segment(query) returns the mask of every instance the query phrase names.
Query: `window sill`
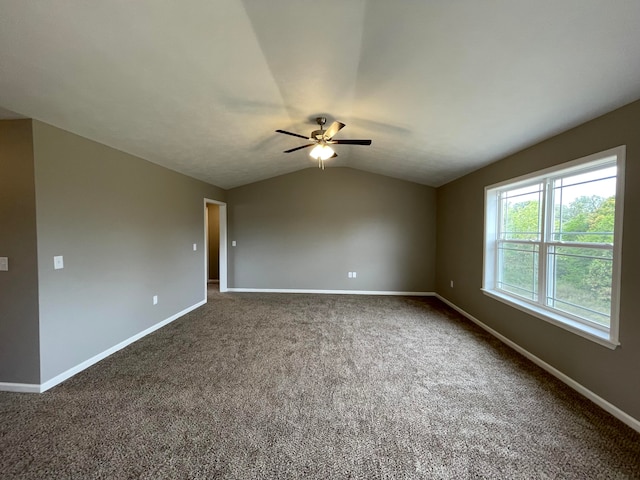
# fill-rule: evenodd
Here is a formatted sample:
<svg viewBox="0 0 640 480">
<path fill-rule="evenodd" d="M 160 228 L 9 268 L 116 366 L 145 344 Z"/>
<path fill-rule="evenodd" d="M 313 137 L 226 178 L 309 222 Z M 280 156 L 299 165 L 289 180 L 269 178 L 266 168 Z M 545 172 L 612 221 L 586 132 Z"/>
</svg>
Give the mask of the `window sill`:
<svg viewBox="0 0 640 480">
<path fill-rule="evenodd" d="M 501 293 L 493 290 L 484 289 L 481 289 L 484 294 L 492 298 L 561 328 L 613 350 L 619 346 L 619 342 L 611 339 L 609 332 L 605 332 L 593 327 L 581 323 L 554 313 L 529 303 Z"/>
</svg>

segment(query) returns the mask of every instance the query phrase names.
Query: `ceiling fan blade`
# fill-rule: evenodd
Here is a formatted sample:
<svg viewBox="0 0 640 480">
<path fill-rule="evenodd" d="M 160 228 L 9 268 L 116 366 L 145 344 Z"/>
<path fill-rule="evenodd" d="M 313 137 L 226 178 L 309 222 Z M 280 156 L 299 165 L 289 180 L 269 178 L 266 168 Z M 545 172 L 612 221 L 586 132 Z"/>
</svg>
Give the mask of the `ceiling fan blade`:
<svg viewBox="0 0 640 480">
<path fill-rule="evenodd" d="M 294 133 L 278 129 L 275 132 L 297 137 L 309 140 L 309 137 Z"/>
<path fill-rule="evenodd" d="M 337 121 L 334 121 L 325 132 L 324 136 L 326 137 L 324 138 L 330 139 L 336 134 L 343 128 L 346 126 L 342 123 Z"/>
<path fill-rule="evenodd" d="M 305 148 L 315 145 L 315 143 L 310 143 L 312 144 L 309 144 L 298 147 L 284 151 L 283 153 L 289 153 Z"/>
<path fill-rule="evenodd" d="M 373 140 L 333 140 L 328 143 L 335 144 L 342 144 L 361 145 L 371 145 L 372 141 Z"/>
</svg>

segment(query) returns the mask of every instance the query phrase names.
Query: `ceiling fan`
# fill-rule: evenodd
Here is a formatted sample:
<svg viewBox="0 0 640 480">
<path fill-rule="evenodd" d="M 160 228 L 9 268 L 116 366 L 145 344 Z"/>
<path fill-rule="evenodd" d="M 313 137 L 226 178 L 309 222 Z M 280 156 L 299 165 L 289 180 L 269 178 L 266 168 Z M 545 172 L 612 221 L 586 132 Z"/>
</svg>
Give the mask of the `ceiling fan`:
<svg viewBox="0 0 640 480">
<path fill-rule="evenodd" d="M 278 129 L 276 132 L 301 138 L 307 139 L 312 141 L 312 143 L 284 151 L 283 153 L 289 153 L 316 145 L 311 151 L 310 156 L 318 161 L 318 167 L 324 169 L 324 161 L 333 158 L 337 157 L 337 155 L 330 145 L 337 144 L 366 145 L 371 145 L 372 140 L 334 140 L 333 137 L 346 125 L 340 122 L 334 121 L 327 130 L 322 129 L 326 122 L 326 117 L 317 117 L 316 120 L 321 129 L 312 131 L 309 137 L 302 135 Z"/>
</svg>

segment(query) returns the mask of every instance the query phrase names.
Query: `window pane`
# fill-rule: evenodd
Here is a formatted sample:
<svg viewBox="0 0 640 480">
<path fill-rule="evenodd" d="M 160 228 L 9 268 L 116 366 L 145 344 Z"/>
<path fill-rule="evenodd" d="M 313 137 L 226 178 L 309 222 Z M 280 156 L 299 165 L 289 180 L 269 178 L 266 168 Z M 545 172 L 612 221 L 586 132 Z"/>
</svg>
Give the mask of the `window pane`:
<svg viewBox="0 0 640 480">
<path fill-rule="evenodd" d="M 559 186 L 569 186 L 588 183 L 597 180 L 610 177 L 615 177 L 617 173 L 617 167 L 615 166 L 611 166 L 589 171 L 585 173 L 580 173 L 572 175 L 567 175 L 556 181 L 559 182 Z M 615 161 L 615 157 L 611 157 L 611 162 Z"/>
<path fill-rule="evenodd" d="M 501 289 L 527 299 L 537 301 L 538 297 L 538 245 L 514 243 L 501 243 L 498 250 L 499 261 L 497 287 Z"/>
<path fill-rule="evenodd" d="M 554 180 L 553 186 L 554 208 L 553 231 L 551 237 L 552 241 L 587 242 L 594 243 L 613 243 L 613 236 L 615 213 L 616 167 L 610 167 L 596 171 Z"/>
<path fill-rule="evenodd" d="M 612 275 L 612 249 L 595 249 L 575 247 L 549 247 L 548 270 L 549 274 L 547 291 L 547 305 L 601 325 L 608 327 L 610 322 Z"/>
<path fill-rule="evenodd" d="M 539 241 L 541 234 L 541 208 L 542 184 L 536 184 L 529 187 L 511 190 L 502 192 L 500 197 L 501 201 L 501 214 L 502 212 L 501 224 L 500 239 L 507 240 L 532 240 Z"/>
</svg>

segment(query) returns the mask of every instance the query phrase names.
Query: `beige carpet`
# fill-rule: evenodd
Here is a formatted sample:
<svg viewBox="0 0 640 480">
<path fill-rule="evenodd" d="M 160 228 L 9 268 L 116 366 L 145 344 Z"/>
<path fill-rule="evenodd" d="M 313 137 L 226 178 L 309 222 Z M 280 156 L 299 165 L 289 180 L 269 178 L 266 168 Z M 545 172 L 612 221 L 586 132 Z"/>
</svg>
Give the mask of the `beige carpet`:
<svg viewBox="0 0 640 480">
<path fill-rule="evenodd" d="M 212 293 L 208 304 L 41 395 L 0 393 L 0 478 L 83 479 L 160 478 L 299 479 L 529 478 L 616 479 L 640 478 L 640 435 L 529 362 L 436 300 L 431 298 Z"/>
</svg>

